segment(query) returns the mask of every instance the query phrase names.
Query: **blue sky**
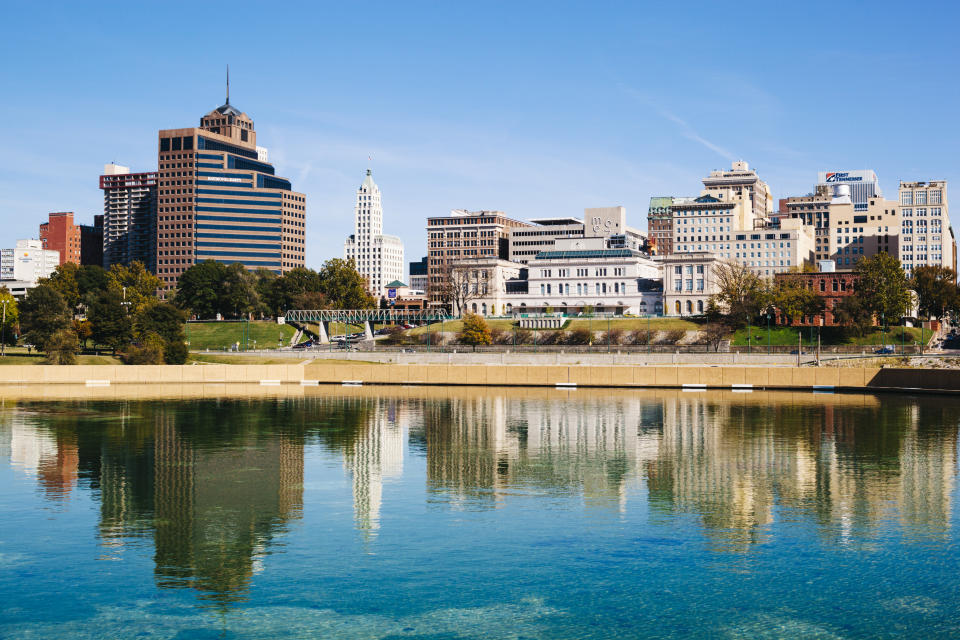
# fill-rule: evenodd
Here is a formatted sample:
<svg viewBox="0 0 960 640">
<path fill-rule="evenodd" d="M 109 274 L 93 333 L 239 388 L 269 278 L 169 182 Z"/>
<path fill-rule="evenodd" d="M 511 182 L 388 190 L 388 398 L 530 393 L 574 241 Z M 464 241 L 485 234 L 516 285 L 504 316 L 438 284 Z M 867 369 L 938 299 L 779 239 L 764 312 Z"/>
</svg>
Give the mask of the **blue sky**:
<svg viewBox="0 0 960 640">
<path fill-rule="evenodd" d="M 499 209 L 516 218 L 582 214 L 584 207 L 624 205 L 631 225 L 645 230 L 648 199 L 655 195 L 697 195 L 703 175 L 740 158 L 755 166 L 778 198 L 810 192 L 819 170 L 872 168 L 878 172 L 886 197 L 895 197 L 898 180 L 946 179 L 959 189 L 957 109 L 959 52 L 956 5 L 926 2 L 909 11 L 902 3 L 536 2 L 438 3 L 368 1 L 356 3 L 255 3 L 7 4 L 2 25 L 0 197 L 1 246 L 36 234 L 48 211 L 73 210 L 82 222 L 103 210 L 97 180 L 104 163 L 115 161 L 141 171 L 156 169 L 156 131 L 198 125 L 200 116 L 224 102 L 224 65 L 231 66 L 231 102 L 254 118 L 259 143 L 269 148 L 276 170 L 307 195 L 307 265 L 342 255 L 342 239 L 352 231 L 353 196 L 372 155 L 374 175 L 383 193 L 385 231 L 403 237 L 408 261 L 425 252 L 425 218 L 454 208 Z"/>
</svg>

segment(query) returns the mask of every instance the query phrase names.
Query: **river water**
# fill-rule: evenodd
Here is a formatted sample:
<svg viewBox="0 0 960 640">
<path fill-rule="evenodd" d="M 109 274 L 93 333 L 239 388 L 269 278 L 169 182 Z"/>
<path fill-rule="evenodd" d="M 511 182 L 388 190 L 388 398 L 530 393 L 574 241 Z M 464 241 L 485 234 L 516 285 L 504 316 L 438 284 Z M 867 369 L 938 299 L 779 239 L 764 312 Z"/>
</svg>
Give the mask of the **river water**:
<svg viewBox="0 0 960 640">
<path fill-rule="evenodd" d="M 960 552 L 956 511 L 960 398 L 790 393 L 323 387 L 249 398 L 31 400 L 6 399 L 0 407 L 0 638 L 612 638 L 705 636 L 723 638 L 960 637 Z"/>
</svg>

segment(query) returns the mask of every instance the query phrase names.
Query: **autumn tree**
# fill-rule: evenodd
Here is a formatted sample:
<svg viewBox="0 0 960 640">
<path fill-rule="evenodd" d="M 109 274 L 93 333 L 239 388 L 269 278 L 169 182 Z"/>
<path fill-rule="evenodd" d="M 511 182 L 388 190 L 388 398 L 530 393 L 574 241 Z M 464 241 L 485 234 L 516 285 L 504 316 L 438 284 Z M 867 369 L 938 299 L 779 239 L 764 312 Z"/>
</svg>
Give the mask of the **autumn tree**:
<svg viewBox="0 0 960 640">
<path fill-rule="evenodd" d="M 114 264 L 107 273 L 107 288 L 121 297 L 123 301 L 127 303 L 132 313 L 136 313 L 146 307 L 157 303 L 156 293 L 163 287 L 163 282 L 156 276 L 150 273 L 140 261 L 134 261 L 128 265 Z"/>
<path fill-rule="evenodd" d="M 19 321 L 19 307 L 16 299 L 5 286 L 0 286 L 0 303 L 5 311 L 0 311 L 0 335 L 5 342 L 9 345 L 16 344 Z"/>
<path fill-rule="evenodd" d="M 479 268 L 462 262 L 448 261 L 442 267 L 443 274 L 434 286 L 436 292 L 444 303 L 449 307 L 452 314 L 456 316 L 460 316 L 467 313 L 471 301 L 487 295 L 489 286 L 489 279 L 488 270 Z"/>
<path fill-rule="evenodd" d="M 479 345 L 487 345 L 491 344 L 492 340 L 490 329 L 485 319 L 479 315 L 469 313 L 463 316 L 463 326 L 458 336 L 458 340 L 460 343 L 474 346 L 474 350 Z"/>
</svg>

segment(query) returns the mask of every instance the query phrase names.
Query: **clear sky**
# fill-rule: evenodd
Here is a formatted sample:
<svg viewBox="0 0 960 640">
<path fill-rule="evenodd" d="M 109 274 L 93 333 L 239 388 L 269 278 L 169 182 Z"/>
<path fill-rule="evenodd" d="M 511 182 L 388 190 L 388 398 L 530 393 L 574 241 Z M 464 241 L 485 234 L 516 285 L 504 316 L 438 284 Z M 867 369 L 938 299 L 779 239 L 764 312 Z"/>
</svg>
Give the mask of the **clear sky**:
<svg viewBox="0 0 960 640">
<path fill-rule="evenodd" d="M 353 199 L 371 155 L 374 175 L 383 193 L 385 232 L 403 237 L 408 262 L 425 254 L 425 218 L 457 208 L 502 210 L 516 218 L 581 215 L 585 207 L 624 205 L 631 225 L 645 230 L 648 199 L 655 195 L 697 195 L 703 175 L 741 158 L 757 169 L 778 198 L 812 191 L 818 170 L 875 169 L 887 197 L 895 198 L 898 180 L 951 180 L 954 220 L 960 212 L 957 112 L 960 53 L 957 4 L 882 2 L 553 2 L 548 2 L 62 3 L 6 3 L 0 29 L 0 134 L 0 246 L 11 246 L 17 238 L 36 237 L 48 211 L 73 210 L 84 223 L 103 210 L 98 178 L 104 163 L 115 161 L 138 170 L 156 170 L 158 129 L 192 126 L 224 100 L 224 67 L 231 64 L 231 103 L 250 115 L 277 171 L 307 195 L 307 266 L 341 255 L 343 239 L 352 231 Z"/>
</svg>

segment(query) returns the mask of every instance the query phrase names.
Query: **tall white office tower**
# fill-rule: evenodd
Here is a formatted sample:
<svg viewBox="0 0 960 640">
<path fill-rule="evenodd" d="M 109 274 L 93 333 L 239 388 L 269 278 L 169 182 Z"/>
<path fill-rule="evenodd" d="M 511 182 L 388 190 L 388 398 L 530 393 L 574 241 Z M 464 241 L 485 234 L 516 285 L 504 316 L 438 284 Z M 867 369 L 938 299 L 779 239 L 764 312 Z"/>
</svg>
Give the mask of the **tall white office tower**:
<svg viewBox="0 0 960 640">
<path fill-rule="evenodd" d="M 368 169 L 364 180 L 357 192 L 355 211 L 355 232 L 345 240 L 344 252 L 345 258 L 354 260 L 358 271 L 367 281 L 368 291 L 377 299 L 384 297 L 384 288 L 387 284 L 403 279 L 404 259 L 403 244 L 401 238 L 383 234 L 383 214 L 380 191 L 372 177 L 372 171 Z"/>
</svg>

